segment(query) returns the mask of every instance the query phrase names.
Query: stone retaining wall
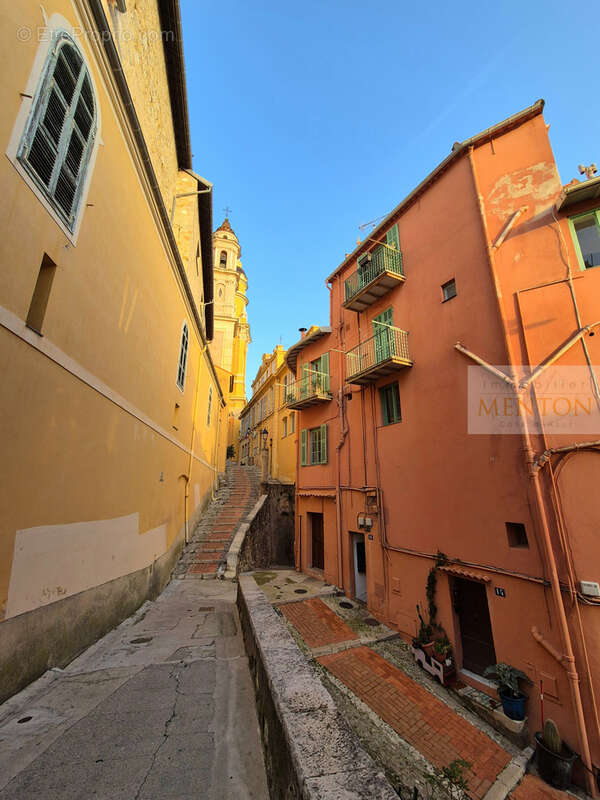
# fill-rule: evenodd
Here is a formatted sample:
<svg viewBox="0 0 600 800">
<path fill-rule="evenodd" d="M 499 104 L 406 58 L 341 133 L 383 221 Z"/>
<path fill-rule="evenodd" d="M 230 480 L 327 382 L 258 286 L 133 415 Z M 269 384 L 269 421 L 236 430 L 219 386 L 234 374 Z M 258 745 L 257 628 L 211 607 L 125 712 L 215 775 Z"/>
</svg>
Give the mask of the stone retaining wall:
<svg viewBox="0 0 600 800">
<path fill-rule="evenodd" d="M 259 721 L 261 726 L 270 796 L 271 800 L 331 800 L 342 797 L 346 800 L 375 798 L 379 800 L 397 800 L 397 795 L 375 763 L 365 751 L 338 712 L 332 699 L 283 623 L 251 576 L 240 575 L 237 602 L 250 667 L 254 680 Z"/>
</svg>

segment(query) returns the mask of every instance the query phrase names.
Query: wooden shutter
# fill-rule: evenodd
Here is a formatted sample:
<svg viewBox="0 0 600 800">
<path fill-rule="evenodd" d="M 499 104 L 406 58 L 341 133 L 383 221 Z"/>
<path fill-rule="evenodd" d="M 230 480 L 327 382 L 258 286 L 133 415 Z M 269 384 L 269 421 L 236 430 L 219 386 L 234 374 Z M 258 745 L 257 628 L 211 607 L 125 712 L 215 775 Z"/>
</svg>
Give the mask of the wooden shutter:
<svg viewBox="0 0 600 800">
<path fill-rule="evenodd" d="M 323 464 L 327 463 L 327 424 L 320 425 L 320 459 L 319 463 Z"/>
<path fill-rule="evenodd" d="M 68 222 L 69 228 L 73 229 L 77 208 L 94 139 L 96 114 L 92 86 L 84 63 L 76 48 L 63 35 L 54 49 L 44 82 L 36 102 L 36 108 L 21 145 L 18 157 Z"/>
<path fill-rule="evenodd" d="M 301 466 L 306 466 L 307 462 L 307 443 L 308 433 L 307 429 L 302 429 L 301 434 Z"/>
<path fill-rule="evenodd" d="M 397 224 L 396 224 L 386 232 L 386 245 L 393 247 L 397 250 L 399 250 L 399 237 L 398 228 Z"/>
<path fill-rule="evenodd" d="M 329 372 L 329 353 L 324 353 L 321 357 L 321 367 L 320 371 L 323 373 L 322 378 L 322 386 L 324 391 L 329 391 L 330 387 Z"/>
</svg>

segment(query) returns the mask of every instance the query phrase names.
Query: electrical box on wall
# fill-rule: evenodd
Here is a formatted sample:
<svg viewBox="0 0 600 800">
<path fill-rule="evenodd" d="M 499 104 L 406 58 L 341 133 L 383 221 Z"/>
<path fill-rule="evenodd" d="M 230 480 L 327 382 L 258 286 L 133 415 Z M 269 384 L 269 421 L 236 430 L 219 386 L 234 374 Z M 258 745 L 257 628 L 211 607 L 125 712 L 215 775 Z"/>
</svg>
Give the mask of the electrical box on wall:
<svg viewBox="0 0 600 800">
<path fill-rule="evenodd" d="M 580 586 L 582 594 L 595 597 L 600 597 L 600 584 L 597 582 L 585 581 L 581 581 Z"/>
</svg>

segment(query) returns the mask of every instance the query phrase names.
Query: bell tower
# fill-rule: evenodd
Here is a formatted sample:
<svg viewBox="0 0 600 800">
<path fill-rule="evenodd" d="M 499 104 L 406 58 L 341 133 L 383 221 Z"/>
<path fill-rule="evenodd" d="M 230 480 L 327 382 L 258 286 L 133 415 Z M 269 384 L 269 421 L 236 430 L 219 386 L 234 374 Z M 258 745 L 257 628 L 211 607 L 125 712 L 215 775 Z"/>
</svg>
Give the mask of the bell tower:
<svg viewBox="0 0 600 800">
<path fill-rule="evenodd" d="M 250 331 L 246 314 L 248 281 L 241 262 L 241 247 L 227 217 L 213 235 L 214 262 L 214 337 L 209 346 L 214 363 L 230 374 L 229 385 L 223 387 L 225 394 L 228 398 L 229 414 L 229 425 L 228 444 L 233 444 L 237 450 L 239 427 L 239 414 L 246 403 L 245 378 L 247 350 L 250 340 Z"/>
</svg>

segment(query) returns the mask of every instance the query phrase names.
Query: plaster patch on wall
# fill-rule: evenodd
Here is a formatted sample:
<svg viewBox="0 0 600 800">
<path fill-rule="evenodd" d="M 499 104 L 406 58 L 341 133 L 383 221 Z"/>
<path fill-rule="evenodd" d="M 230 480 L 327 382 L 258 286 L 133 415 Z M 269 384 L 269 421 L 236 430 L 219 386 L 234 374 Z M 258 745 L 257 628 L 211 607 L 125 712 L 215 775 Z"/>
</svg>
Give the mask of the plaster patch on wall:
<svg viewBox="0 0 600 800">
<path fill-rule="evenodd" d="M 200 505 L 201 499 L 200 488 L 198 484 L 194 484 L 194 508 L 196 508 Z"/>
<path fill-rule="evenodd" d="M 146 567 L 167 551 L 167 526 L 163 525 L 139 535 L 139 513 L 113 519 L 36 527 L 17 531 L 6 612 L 7 619 Z"/>
<path fill-rule="evenodd" d="M 487 199 L 487 204 L 490 212 L 504 219 L 524 204 L 530 205 L 530 211 L 536 214 L 548 207 L 549 201 L 553 200 L 559 193 L 561 189 L 561 182 L 555 164 L 551 162 L 539 162 L 539 163 L 504 175 L 497 180 Z"/>
</svg>

